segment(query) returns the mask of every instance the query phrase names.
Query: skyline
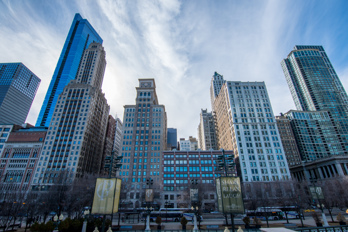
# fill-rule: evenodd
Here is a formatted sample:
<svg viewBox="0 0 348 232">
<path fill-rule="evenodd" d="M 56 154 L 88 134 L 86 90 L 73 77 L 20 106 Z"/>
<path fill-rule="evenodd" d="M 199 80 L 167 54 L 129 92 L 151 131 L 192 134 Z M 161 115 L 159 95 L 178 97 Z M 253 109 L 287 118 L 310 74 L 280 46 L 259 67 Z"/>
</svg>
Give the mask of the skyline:
<svg viewBox="0 0 348 232">
<path fill-rule="evenodd" d="M 166 107 L 169 128 L 178 128 L 178 138 L 192 136 L 197 137 L 197 130 L 201 108 L 211 110 L 209 89 L 211 78 L 216 70 L 228 81 L 265 81 L 275 116 L 292 109 L 296 109 L 284 76 L 280 63 L 292 50 L 295 45 L 322 45 L 329 57 L 344 87 L 348 86 L 348 59 L 345 55 L 348 51 L 347 40 L 348 36 L 342 29 L 348 22 L 348 16 L 343 12 L 348 4 L 344 1 L 323 1 L 319 4 L 315 1 L 251 1 L 240 3 L 229 1 L 182 1 L 100 1 L 94 2 L 80 1 L 59 1 L 55 2 L 37 1 L 17 2 L 1 0 L 0 5 L 2 14 L 0 28 L 5 35 L 0 38 L 1 43 L 0 63 L 21 62 L 39 77 L 42 81 L 27 119 L 28 123 L 35 124 L 45 95 L 61 52 L 75 13 L 80 13 L 83 18 L 87 19 L 104 40 L 103 45 L 105 49 L 107 65 L 102 88 L 110 107 L 111 116 L 117 113 L 123 122 L 123 106 L 133 104 L 136 97 L 135 92 L 139 78 L 155 78 L 159 103 Z"/>
</svg>

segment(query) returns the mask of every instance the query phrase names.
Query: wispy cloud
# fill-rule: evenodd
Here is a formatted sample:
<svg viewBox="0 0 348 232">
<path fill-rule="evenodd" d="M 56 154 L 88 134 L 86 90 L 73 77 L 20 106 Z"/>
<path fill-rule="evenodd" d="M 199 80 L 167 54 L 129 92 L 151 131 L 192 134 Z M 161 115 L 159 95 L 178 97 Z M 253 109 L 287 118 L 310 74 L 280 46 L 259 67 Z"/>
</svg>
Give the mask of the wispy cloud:
<svg viewBox="0 0 348 232">
<path fill-rule="evenodd" d="M 347 35 L 342 28 L 348 22 L 348 18 L 344 11 L 346 5 L 345 1 L 338 1 L 331 5 L 328 1 L 252 1 L 181 1 L 177 0 L 125 1 L 118 0 L 76 1 L 17 1 L 1 0 L 0 5 L 0 62 L 22 62 L 43 80 L 27 121 L 34 124 L 74 15 L 79 13 L 90 22 L 103 39 L 107 57 L 107 66 L 104 79 L 103 88 L 111 108 L 111 114 L 123 117 L 123 105 L 135 104 L 135 88 L 138 84 L 138 78 L 155 78 L 159 101 L 166 106 L 168 117 L 168 126 L 178 128 L 179 137 L 196 136 L 201 107 L 210 109 L 209 89 L 211 76 L 216 71 L 224 75 L 226 80 L 241 81 L 265 81 L 276 114 L 295 108 L 279 62 L 285 58 L 295 44 L 322 44 L 326 49 L 338 73 L 345 77 L 347 73 L 346 69 L 348 44 L 346 46 Z M 341 80 L 347 86 L 347 80 Z"/>
</svg>

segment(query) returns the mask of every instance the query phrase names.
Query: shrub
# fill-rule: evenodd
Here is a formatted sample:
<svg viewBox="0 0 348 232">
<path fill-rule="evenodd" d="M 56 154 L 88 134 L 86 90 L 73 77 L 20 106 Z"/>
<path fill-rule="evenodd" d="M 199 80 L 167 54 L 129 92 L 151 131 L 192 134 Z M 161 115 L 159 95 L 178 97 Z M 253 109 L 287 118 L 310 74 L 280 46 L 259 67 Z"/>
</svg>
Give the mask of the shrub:
<svg viewBox="0 0 348 232">
<path fill-rule="evenodd" d="M 37 222 L 36 222 L 31 226 L 30 231 L 31 231 L 35 232 L 40 231 L 40 224 Z"/>
<path fill-rule="evenodd" d="M 251 224 L 250 223 L 250 218 L 247 216 L 243 218 L 243 222 L 247 225 Z"/>
</svg>

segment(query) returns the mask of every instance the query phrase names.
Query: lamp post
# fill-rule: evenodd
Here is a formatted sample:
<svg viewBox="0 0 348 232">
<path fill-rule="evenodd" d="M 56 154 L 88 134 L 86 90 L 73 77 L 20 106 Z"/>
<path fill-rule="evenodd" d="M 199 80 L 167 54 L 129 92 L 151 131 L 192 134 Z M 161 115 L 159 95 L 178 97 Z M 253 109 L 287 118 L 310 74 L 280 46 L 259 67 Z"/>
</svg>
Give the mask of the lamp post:
<svg viewBox="0 0 348 232">
<path fill-rule="evenodd" d="M 324 226 L 328 227 L 329 225 L 327 221 L 326 216 L 324 212 L 324 204 L 322 204 L 320 203 L 320 199 L 324 199 L 324 196 L 323 196 L 321 187 L 317 187 L 316 184 L 316 179 L 315 179 L 311 177 L 309 179 L 313 186 L 312 188 L 311 186 L 311 192 L 313 199 L 317 199 L 318 202 L 317 203 L 318 209 L 319 207 L 322 213 L 322 217 L 324 224 Z"/>
<path fill-rule="evenodd" d="M 166 214 L 166 223 L 167 221 L 167 211 L 169 202 L 167 201 L 165 202 Z"/>
<path fill-rule="evenodd" d="M 191 208 L 194 212 L 194 226 L 193 231 L 197 231 L 198 230 L 197 223 L 198 210 L 199 208 L 197 205 L 195 206 L 192 205 Z"/>
<path fill-rule="evenodd" d="M 220 149 L 222 153 L 221 155 L 218 155 L 217 160 L 218 166 L 216 169 L 216 170 L 223 171 L 225 175 L 225 177 L 228 177 L 228 171 L 232 171 L 233 173 L 230 175 L 233 176 L 237 176 L 235 172 L 235 167 L 236 165 L 234 161 L 234 155 L 232 154 L 227 154 L 225 157 L 225 153 L 224 149 Z M 235 230 L 234 225 L 234 214 L 232 213 L 230 214 L 231 218 L 232 228 L 232 232 L 236 231 Z M 227 215 L 224 211 L 226 226 L 228 225 Z M 223 207 L 224 209 L 224 206 Z"/>
<path fill-rule="evenodd" d="M 151 230 L 150 225 L 150 216 L 152 209 L 153 211 L 152 205 L 150 208 L 146 206 L 146 209 L 145 207 L 147 216 L 146 221 L 146 226 L 145 230 L 148 231 L 150 231 Z"/>
<path fill-rule="evenodd" d="M 87 216 L 90 212 L 89 209 L 86 209 L 84 212 L 84 220 L 82 230 L 81 232 L 86 232 L 87 224 Z"/>
<path fill-rule="evenodd" d="M 58 218 L 57 214 L 56 214 L 53 219 L 56 224 L 56 226 L 54 230 L 54 232 L 59 232 L 59 231 L 58 227 L 60 223 L 64 218 L 65 217 L 61 214 Z"/>
<path fill-rule="evenodd" d="M 153 190 L 151 187 L 153 184 L 153 180 L 152 178 L 148 178 L 146 181 L 146 184 L 148 187 L 145 192 L 145 196 L 146 208 L 147 215 L 146 222 L 147 222 L 146 229 L 144 230 L 150 231 L 150 215 L 153 208 L 152 209 L 151 203 L 152 205 L 154 195 Z"/>
</svg>

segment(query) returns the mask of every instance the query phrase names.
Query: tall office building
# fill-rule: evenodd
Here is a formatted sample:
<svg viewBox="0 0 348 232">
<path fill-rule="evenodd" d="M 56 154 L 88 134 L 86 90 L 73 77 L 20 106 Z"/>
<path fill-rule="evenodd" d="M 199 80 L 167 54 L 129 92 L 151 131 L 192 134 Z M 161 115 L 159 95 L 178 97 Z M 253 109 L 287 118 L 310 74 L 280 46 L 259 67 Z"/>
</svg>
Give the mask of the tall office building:
<svg viewBox="0 0 348 232">
<path fill-rule="evenodd" d="M 167 128 L 167 148 L 170 149 L 168 150 L 177 149 L 177 129 L 175 128 Z"/>
<path fill-rule="evenodd" d="M 285 154 L 291 172 L 291 167 L 293 166 L 302 164 L 300 155 L 295 137 L 293 130 L 291 126 L 290 119 L 283 114 L 280 115 L 275 117 L 277 124 L 278 128 Z"/>
<path fill-rule="evenodd" d="M 216 72 L 215 71 L 211 81 L 210 93 L 211 103 L 212 110 L 213 108 L 214 102 L 216 97 L 219 95 L 221 88 L 226 81 L 223 78 L 223 76 Z"/>
<path fill-rule="evenodd" d="M 109 106 L 101 89 L 106 64 L 105 57 L 105 51 L 101 44 L 97 43 L 92 43 L 82 57 L 76 80 L 73 80 L 67 85 L 59 96 L 46 137 L 44 147 L 41 156 L 43 161 L 37 167 L 34 179 L 34 185 L 41 182 L 46 183 L 50 183 L 55 182 L 55 173 L 66 170 L 70 175 L 72 181 L 75 178 L 81 177 L 85 174 L 92 173 L 96 174 L 100 171 L 107 127 L 109 111 Z"/>
<path fill-rule="evenodd" d="M 239 157 L 241 172 L 244 181 L 265 181 L 286 180 L 290 178 L 290 174 L 286 158 L 285 157 L 277 126 L 264 82 L 251 82 L 227 81 L 222 86 L 217 97 L 213 101 L 213 109 L 216 113 L 216 118 L 218 129 L 219 148 L 227 150 L 233 150 L 234 154 Z"/>
<path fill-rule="evenodd" d="M 297 109 L 301 111 L 327 111 L 329 116 L 333 121 L 335 126 L 334 129 L 338 137 L 339 143 L 338 149 L 342 151 L 346 156 L 348 153 L 348 97 L 337 75 L 322 46 L 297 46 L 290 53 L 287 58 L 281 62 L 282 67 L 288 84 Z"/>
<path fill-rule="evenodd" d="M 162 179 L 162 151 L 166 149 L 167 141 L 167 118 L 164 105 L 160 105 L 157 98 L 155 80 L 153 79 L 139 79 L 139 87 L 136 88 L 137 92 L 135 105 L 124 105 L 123 135 L 122 148 L 120 152 L 123 157 L 123 165 L 120 172 L 125 188 L 128 188 L 127 193 L 127 200 L 135 207 L 139 207 L 144 200 L 144 190 L 146 187 L 146 179 L 152 178 L 156 188 L 163 188 L 159 186 Z"/>
<path fill-rule="evenodd" d="M 213 113 L 206 110 L 201 109 L 200 118 L 200 122 L 198 128 L 198 148 L 202 150 L 208 150 L 212 149 L 213 150 L 217 150 L 218 148 L 217 140 L 216 127 L 215 119 Z"/>
<path fill-rule="evenodd" d="M 115 131 L 114 144 L 113 149 L 117 155 L 119 154 L 122 140 L 123 126 L 123 124 L 120 118 L 117 117 L 116 120 L 116 126 Z"/>
<path fill-rule="evenodd" d="M 110 169 L 109 165 L 114 157 L 117 157 L 117 154 L 112 153 L 113 151 L 115 137 L 116 121 L 113 116 L 109 115 L 108 118 L 107 128 L 105 138 L 104 144 L 102 161 L 101 168 L 101 174 L 108 175 L 109 175 L 109 171 L 111 171 L 111 176 L 115 178 L 116 173 L 113 168 L 113 167 Z"/>
<path fill-rule="evenodd" d="M 19 125 L 24 124 L 31 106 L 35 96 L 41 80 L 22 63 L 1 63 L 0 66 L 0 124 L 15 124 Z"/>
<path fill-rule="evenodd" d="M 64 88 L 71 80 L 75 79 L 80 64 L 81 58 L 84 52 L 89 46 L 92 42 L 96 42 L 102 44 L 103 40 L 101 38 L 91 25 L 87 20 L 82 18 L 80 14 L 76 14 L 74 18 L 67 37 L 60 56 L 55 70 L 51 81 L 49 86 L 41 109 L 35 126 L 44 126 L 48 127 L 53 116 L 55 107 L 59 96 L 62 92 Z"/>
</svg>

